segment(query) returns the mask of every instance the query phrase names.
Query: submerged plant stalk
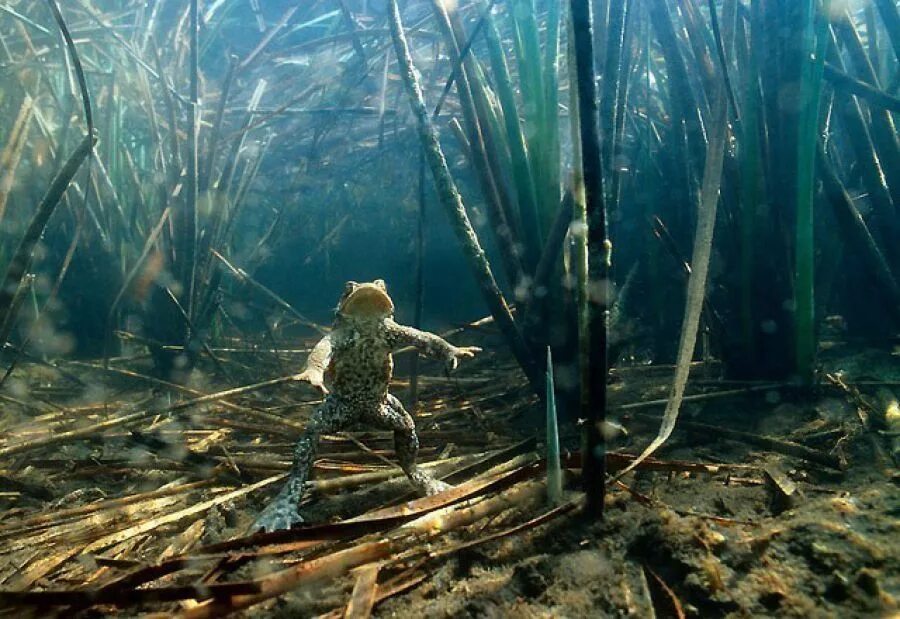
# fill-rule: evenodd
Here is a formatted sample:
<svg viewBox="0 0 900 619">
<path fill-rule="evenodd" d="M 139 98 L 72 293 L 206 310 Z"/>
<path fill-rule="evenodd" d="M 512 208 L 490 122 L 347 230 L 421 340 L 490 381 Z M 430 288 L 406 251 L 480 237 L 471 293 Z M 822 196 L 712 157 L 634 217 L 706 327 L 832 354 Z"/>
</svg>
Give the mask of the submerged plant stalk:
<svg viewBox="0 0 900 619">
<path fill-rule="evenodd" d="M 814 246 L 813 215 L 816 146 L 819 121 L 819 103 L 825 53 L 827 42 L 827 22 L 823 14 L 817 17 L 816 0 L 808 0 L 805 7 L 804 57 L 801 76 L 801 90 L 802 104 L 798 137 L 796 194 L 795 297 L 795 323 L 796 369 L 801 380 L 808 384 L 813 380 L 816 347 L 814 305 Z M 825 0 L 823 9 L 826 16 L 829 2 Z"/>
<path fill-rule="evenodd" d="M 37 208 L 21 241 L 9 264 L 5 275 L 0 285 L 0 328 L 14 318 L 11 311 L 14 296 L 31 264 L 34 250 L 50 218 L 79 168 L 89 155 L 96 141 L 96 135 L 89 135 L 84 137 L 81 143 L 54 179 Z"/>
<path fill-rule="evenodd" d="M 583 482 L 587 497 L 585 512 L 589 517 L 602 518 L 605 498 L 606 454 L 605 438 L 601 431 L 606 419 L 606 388 L 608 368 L 607 332 L 608 326 L 607 315 L 609 283 L 609 257 L 610 246 L 607 237 L 606 209 L 603 195 L 602 164 L 599 130 L 599 117 L 594 66 L 593 29 L 590 3 L 586 0 L 571 0 L 570 5 L 577 90 L 579 138 L 584 196 L 588 257 L 586 290 L 582 290 L 582 304 L 586 304 L 588 312 L 586 329 L 581 329 L 582 345 L 587 347 L 587 367 L 582 369 L 581 376 L 588 383 L 582 386 L 581 416 L 584 420 Z"/>
<path fill-rule="evenodd" d="M 554 381 L 552 355 L 551 349 L 548 345 L 546 361 L 546 446 L 547 468 L 547 487 L 548 501 L 552 504 L 558 504 L 562 498 L 562 476 L 556 403 Z"/>
<path fill-rule="evenodd" d="M 666 441 L 674 429 L 687 382 L 697 338 L 699 324 L 705 296 L 722 172 L 726 139 L 728 134 L 727 115 L 728 110 L 724 84 L 720 82 L 713 106 L 709 145 L 707 153 L 691 262 L 691 274 L 688 282 L 686 303 L 681 333 L 674 381 L 658 434 L 642 453 L 615 477 L 616 481 L 639 465 Z"/>
<path fill-rule="evenodd" d="M 409 50 L 396 0 L 390 0 L 389 17 L 392 40 L 400 67 L 400 71 L 417 123 L 419 135 L 435 182 L 438 198 L 450 217 L 451 223 L 491 313 L 536 393 L 543 395 L 543 385 L 530 352 L 495 279 L 489 263 L 468 217 L 460 195 L 450 172 L 435 130 L 428 113 L 419 81 Z"/>
</svg>

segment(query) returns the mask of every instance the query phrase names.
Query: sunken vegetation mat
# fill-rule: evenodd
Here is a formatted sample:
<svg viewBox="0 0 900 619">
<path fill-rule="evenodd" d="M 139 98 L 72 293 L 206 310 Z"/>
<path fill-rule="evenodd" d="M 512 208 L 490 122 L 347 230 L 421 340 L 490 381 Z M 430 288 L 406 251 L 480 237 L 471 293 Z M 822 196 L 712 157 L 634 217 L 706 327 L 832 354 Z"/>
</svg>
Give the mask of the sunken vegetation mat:
<svg viewBox="0 0 900 619">
<path fill-rule="evenodd" d="M 548 505 L 540 444 L 519 429 L 540 407 L 513 361 L 495 346 L 449 380 L 427 365 L 420 378 L 421 398 L 417 413 L 424 465 L 455 488 L 432 498 L 416 499 L 393 461 L 391 437 L 379 432 L 347 432 L 324 440 L 304 513 L 312 523 L 290 531 L 248 535 L 247 528 L 288 470 L 291 445 L 315 402 L 308 388 L 284 379 L 224 390 L 198 382 L 175 391 L 146 376 L 140 362 L 118 363 L 106 371 L 92 363 L 23 366 L 19 386 L 33 396 L 26 403 L 8 396 L 1 423 L 0 603 L 8 613 L 57 616 L 158 612 L 190 617 L 217 616 L 241 611 L 258 616 L 583 616 L 605 614 L 656 616 L 802 615 L 819 612 L 868 617 L 895 608 L 898 591 L 897 479 L 890 462 L 891 437 L 875 429 L 891 377 L 871 380 L 880 359 L 844 349 L 831 363 L 867 374 L 829 374 L 833 382 L 812 398 L 797 399 L 793 389 L 781 384 L 747 385 L 719 380 L 717 364 L 699 364 L 686 399 L 685 417 L 670 444 L 610 489 L 605 523 L 587 525 L 579 514 L 584 496 L 570 491 L 558 505 Z M 610 472 L 623 468 L 653 435 L 673 368 L 643 366 L 618 370 L 611 384 L 612 410 L 628 431 L 611 439 Z M 574 489 L 581 463 L 577 452 L 563 450 L 567 485 Z M 562 427 L 563 446 L 576 447 L 578 428 Z M 480 344 L 497 334 L 460 337 Z M 394 387 L 403 398 L 408 384 L 401 376 Z M 76 386 L 74 378 L 106 390 Z"/>
</svg>

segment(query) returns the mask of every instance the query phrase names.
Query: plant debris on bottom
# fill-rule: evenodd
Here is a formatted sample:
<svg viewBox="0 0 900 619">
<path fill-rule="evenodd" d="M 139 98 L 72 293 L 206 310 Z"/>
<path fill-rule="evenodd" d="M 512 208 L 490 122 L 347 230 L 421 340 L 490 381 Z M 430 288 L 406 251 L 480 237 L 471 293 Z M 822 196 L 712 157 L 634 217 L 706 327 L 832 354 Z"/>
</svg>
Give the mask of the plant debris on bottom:
<svg viewBox="0 0 900 619">
<path fill-rule="evenodd" d="M 56 392 L 40 365 L 21 369 L 20 390 L 2 416 L 0 451 L 53 435 L 75 439 L 47 442 L 7 456 L 0 473 L 0 606 L 8 613 L 53 616 L 160 613 L 199 617 L 241 612 L 257 616 L 467 616 L 540 617 L 573 616 L 875 616 L 895 613 L 900 589 L 897 475 L 884 448 L 893 438 L 864 426 L 868 399 L 854 392 L 846 375 L 812 397 L 786 387 L 744 388 L 707 377 L 712 367 L 698 368 L 679 430 L 659 454 L 610 489 L 604 523 L 586 523 L 579 513 L 577 453 L 566 456 L 569 489 L 561 505 L 547 505 L 542 461 L 522 419 L 539 408 L 521 376 L 500 356 L 487 357 L 452 379 L 422 376 L 423 394 L 417 416 L 422 443 L 420 460 L 455 487 L 442 495 L 417 500 L 394 465 L 390 434 L 365 429 L 325 438 L 303 512 L 311 524 L 290 531 L 248 535 L 248 528 L 289 468 L 291 446 L 312 406 L 303 388 L 284 382 L 266 390 L 231 391 L 217 399 L 210 385 L 192 385 L 186 397 L 203 397 L 201 405 L 165 412 L 177 404 L 132 377 L 100 394 Z M 630 434 L 613 439 L 609 470 L 622 469 L 654 433 L 653 400 L 665 394 L 672 370 L 650 366 L 619 371 L 611 388 L 613 411 Z M 72 364 L 65 367 L 90 384 L 96 369 Z M 107 429 L 90 436 L 64 433 L 106 422 Z M 562 427 L 562 441 L 577 445 L 578 428 Z M 711 425 L 722 428 L 723 435 L 697 430 Z M 152 406 L 159 415 L 133 415 Z M 134 422 L 111 422 L 130 413 Z"/>
</svg>

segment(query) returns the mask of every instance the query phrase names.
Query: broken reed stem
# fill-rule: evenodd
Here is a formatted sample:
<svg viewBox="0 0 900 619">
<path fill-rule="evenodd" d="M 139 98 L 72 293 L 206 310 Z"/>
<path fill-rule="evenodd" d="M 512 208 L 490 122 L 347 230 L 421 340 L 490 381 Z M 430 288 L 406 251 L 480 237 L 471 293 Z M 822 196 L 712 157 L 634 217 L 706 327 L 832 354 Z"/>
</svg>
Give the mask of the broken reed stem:
<svg viewBox="0 0 900 619">
<path fill-rule="evenodd" d="M 179 616 L 185 619 L 199 619 L 216 617 L 249 607 L 302 586 L 308 586 L 331 580 L 346 573 L 357 566 L 385 559 L 413 547 L 418 546 L 439 535 L 474 523 L 510 508 L 521 509 L 539 499 L 544 491 L 544 485 L 539 482 L 532 481 L 522 483 L 493 497 L 483 500 L 476 499 L 434 511 L 395 529 L 385 537 L 379 534 L 374 538 L 369 538 L 356 545 L 325 556 L 302 562 L 294 566 L 254 581 L 259 587 L 259 594 L 224 596 L 186 610 Z M 391 0 L 392 8 L 396 7 L 396 0 Z"/>
<path fill-rule="evenodd" d="M 390 22 L 392 39 L 400 67 L 400 71 L 418 127 L 419 134 L 435 183 L 438 198 L 450 217 L 451 224 L 492 315 L 535 392 L 543 397 L 543 382 L 538 374 L 536 365 L 493 274 L 490 265 L 471 224 L 441 148 L 437 133 L 427 111 L 416 71 L 411 58 L 396 0 L 390 0 Z"/>
<path fill-rule="evenodd" d="M 844 470 L 838 457 L 825 452 L 807 447 L 801 444 L 775 438 L 721 427 L 716 425 L 684 421 L 680 421 L 678 427 L 682 430 L 711 437 L 728 439 L 733 440 L 804 460 L 824 465 L 836 470 Z M 632 462 L 615 477 L 616 481 L 643 461 L 639 457 Z M 659 417 L 643 413 L 635 413 L 636 417 L 659 422 Z"/>
</svg>

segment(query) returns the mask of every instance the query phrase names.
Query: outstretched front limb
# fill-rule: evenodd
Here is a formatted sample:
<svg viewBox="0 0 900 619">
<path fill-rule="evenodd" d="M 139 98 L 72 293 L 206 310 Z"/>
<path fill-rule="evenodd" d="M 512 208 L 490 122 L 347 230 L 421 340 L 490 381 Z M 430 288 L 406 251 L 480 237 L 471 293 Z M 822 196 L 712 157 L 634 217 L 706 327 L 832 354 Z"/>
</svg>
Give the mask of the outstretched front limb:
<svg viewBox="0 0 900 619">
<path fill-rule="evenodd" d="M 390 343 L 394 347 L 409 345 L 414 346 L 422 353 L 427 356 L 442 360 L 450 370 L 455 369 L 460 358 L 471 358 L 482 349 L 478 347 L 457 347 L 435 334 L 419 330 L 409 326 L 401 325 L 388 318 L 385 323 Z"/>
<path fill-rule="evenodd" d="M 418 493 L 423 496 L 429 496 L 444 491 L 452 486 L 434 478 L 419 467 L 416 462 L 419 446 L 419 442 L 413 418 L 405 409 L 400 401 L 395 396 L 388 394 L 385 401 L 374 414 L 370 413 L 364 420 L 374 425 L 393 430 L 396 455 L 401 467 Z"/>
<path fill-rule="evenodd" d="M 331 335 L 325 335 L 316 345 L 309 354 L 304 371 L 294 377 L 295 379 L 308 381 L 313 386 L 317 388 L 323 393 L 327 394 L 328 390 L 324 384 L 324 374 L 330 362 L 332 351 L 332 344 Z"/>
<path fill-rule="evenodd" d="M 276 497 L 257 518 L 253 526 L 253 530 L 271 531 L 291 528 L 294 524 L 302 523 L 303 519 L 298 510 L 298 505 L 315 458 L 321 434 L 338 431 L 348 425 L 353 420 L 349 408 L 330 395 L 313 413 L 303 433 L 294 448 L 293 463 L 289 478 Z"/>
</svg>

